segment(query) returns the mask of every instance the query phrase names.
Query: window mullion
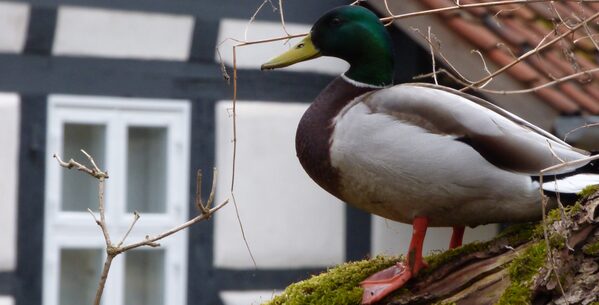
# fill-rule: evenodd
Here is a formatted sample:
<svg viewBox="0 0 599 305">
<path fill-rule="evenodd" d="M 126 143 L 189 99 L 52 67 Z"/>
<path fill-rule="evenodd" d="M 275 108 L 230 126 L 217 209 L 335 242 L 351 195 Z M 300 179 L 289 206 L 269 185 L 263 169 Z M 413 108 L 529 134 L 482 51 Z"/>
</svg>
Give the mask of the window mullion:
<svg viewBox="0 0 599 305">
<path fill-rule="evenodd" d="M 117 113 L 112 116 L 107 135 L 107 152 L 108 156 L 107 169 L 110 176 L 108 186 L 109 190 L 107 200 L 107 218 L 110 219 L 111 235 L 114 243 L 119 242 L 125 229 L 122 228 L 127 218 L 125 215 L 126 203 L 126 181 L 125 177 L 126 173 L 126 167 L 127 127 L 122 114 Z"/>
</svg>

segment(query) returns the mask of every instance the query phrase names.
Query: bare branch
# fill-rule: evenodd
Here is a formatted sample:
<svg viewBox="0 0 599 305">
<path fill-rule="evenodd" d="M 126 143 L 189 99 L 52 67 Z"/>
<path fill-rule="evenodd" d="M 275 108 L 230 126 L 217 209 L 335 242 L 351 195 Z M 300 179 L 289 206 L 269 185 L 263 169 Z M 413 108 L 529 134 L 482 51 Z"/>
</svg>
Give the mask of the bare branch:
<svg viewBox="0 0 599 305">
<path fill-rule="evenodd" d="M 250 247 L 245 234 L 245 230 L 243 226 L 239 212 L 238 206 L 236 201 L 235 196 L 233 191 L 231 191 L 231 197 L 233 201 L 234 206 L 236 215 L 240 228 L 241 233 L 247 250 L 249 254 L 255 268 L 257 268 L 257 264 Z"/>
<path fill-rule="evenodd" d="M 505 5 L 512 4 L 524 4 L 542 2 L 549 2 L 554 0 L 509 0 L 505 1 L 493 1 L 481 3 L 460 4 L 452 6 L 428 10 L 424 10 L 420 11 L 402 14 L 381 18 L 381 22 L 385 23 L 391 20 L 403 19 L 418 16 L 436 14 L 444 12 L 470 8 L 483 7 L 488 7 Z M 568 0 L 566 1 L 579 2 L 590 2 L 592 1 L 576 0 Z M 357 1 L 351 4 L 359 2 Z"/>
<path fill-rule="evenodd" d="M 94 213 L 91 209 L 88 208 L 87 210 L 93 218 L 96 223 L 96 224 L 101 225 L 100 222 L 96 217 Z"/>
<path fill-rule="evenodd" d="M 216 191 L 216 184 L 218 173 L 217 169 L 215 168 L 213 168 L 213 178 L 211 190 L 210 194 L 205 206 L 206 209 L 210 209 L 211 206 L 214 200 Z"/>
<path fill-rule="evenodd" d="M 564 135 L 564 140 L 565 142 L 570 134 L 582 129 L 586 128 L 595 127 L 599 126 L 599 123 L 593 123 L 589 124 L 585 122 L 586 123 L 582 126 L 580 126 L 569 131 Z"/>
<path fill-rule="evenodd" d="M 435 72 L 436 70 L 435 54 L 434 49 L 432 44 L 429 44 L 430 48 L 431 57 L 432 67 L 432 71 Z M 431 39 L 431 28 L 429 25 L 428 30 L 428 34 L 427 39 L 430 43 Z M 435 73 L 433 73 L 433 78 L 436 85 L 440 84 L 438 83 L 437 74 Z"/>
<path fill-rule="evenodd" d="M 545 44 L 542 44 L 542 42 L 533 49 L 527 52 L 509 64 L 502 67 L 496 71 L 492 74 L 477 81 L 473 84 L 461 89 L 461 91 L 474 87 L 481 84 L 494 77 L 502 73 L 530 56 L 539 52 L 549 47 L 580 28 L 587 23 L 590 22 L 599 16 L 599 12 L 596 13 L 582 21 L 582 22 L 564 32 Z"/>
<path fill-rule="evenodd" d="M 140 219 L 140 214 L 136 211 L 134 211 L 133 216 L 133 220 L 128 229 L 124 235 L 121 240 L 117 245 L 117 247 L 120 247 L 124 242 L 132 230 L 137 221 Z"/>
<path fill-rule="evenodd" d="M 68 169 L 75 168 L 98 179 L 99 184 L 98 191 L 98 206 L 100 218 L 97 218 L 94 212 L 90 209 L 87 210 L 93 218 L 95 222 L 100 228 L 105 241 L 107 256 L 101 274 L 99 283 L 94 300 L 94 305 L 100 305 L 105 285 L 113 259 L 118 255 L 129 250 L 143 246 L 156 247 L 161 246 L 156 242 L 199 222 L 208 219 L 217 211 L 227 204 L 228 199 L 223 202 L 214 208 L 210 208 L 215 195 L 216 168 L 214 171 L 214 177 L 210 196 L 207 204 L 205 206 L 201 200 L 201 171 L 198 171 L 198 181 L 196 193 L 196 204 L 200 206 L 201 213 L 195 217 L 188 221 L 165 232 L 161 233 L 154 237 L 147 236 L 144 240 L 126 246 L 122 246 L 140 217 L 136 210 L 133 214 L 133 220 L 121 240 L 117 245 L 112 244 L 109 232 L 106 223 L 105 213 L 104 188 L 105 179 L 109 177 L 105 172 L 101 171 L 91 155 L 81 149 L 94 168 L 91 169 L 72 159 L 65 163 L 58 155 L 54 154 L 54 157 L 60 166 Z"/>
<path fill-rule="evenodd" d="M 505 95 L 508 94 L 518 94 L 529 93 L 537 91 L 544 88 L 553 86 L 557 84 L 571 80 L 583 75 L 593 74 L 599 72 L 599 68 L 595 68 L 583 71 L 560 78 L 537 86 L 525 89 L 517 90 L 498 90 L 488 89 L 480 87 L 470 87 L 470 89 L 480 92 L 484 93 Z M 457 77 L 451 73 L 444 69 L 440 69 L 435 73 L 443 73 L 449 76 L 454 80 L 464 86 L 469 86 L 470 84 Z M 415 78 L 431 77 L 433 75 L 429 74 L 420 75 Z"/>
<path fill-rule="evenodd" d="M 211 209 L 207 213 L 203 213 L 193 218 L 182 224 L 172 228 L 168 230 L 153 237 L 146 236 L 144 240 L 125 246 L 119 247 L 115 250 L 119 253 L 125 252 L 142 246 L 150 246 L 154 247 L 159 246 L 156 242 L 164 238 L 176 233 L 197 223 L 206 219 L 209 219 L 213 214 L 224 206 L 228 203 L 228 199 Z"/>
<path fill-rule="evenodd" d="M 84 172 L 97 179 L 109 179 L 108 173 L 103 171 L 99 170 L 93 159 L 91 159 L 93 166 L 94 164 L 94 169 L 91 169 L 84 165 L 78 162 L 71 158 L 68 162 L 64 162 L 56 153 L 52 155 L 56 159 L 60 166 L 69 169 L 75 168 L 76 170 Z M 85 155 L 89 157 L 87 153 L 81 150 Z"/>
<path fill-rule="evenodd" d="M 104 263 L 97 291 L 94 300 L 94 305 L 100 305 L 105 285 L 110 269 L 113 258 L 116 256 L 108 255 Z"/>
<path fill-rule="evenodd" d="M 250 18 L 245 28 L 244 33 L 244 38 L 247 42 L 247 36 L 249 28 L 249 27 L 253 22 L 258 14 L 264 6 L 268 3 L 270 4 L 274 11 L 276 9 L 272 3 L 271 0 L 264 0 L 254 13 Z"/>
<path fill-rule="evenodd" d="M 283 0 L 279 0 L 279 10 L 281 23 L 283 30 L 287 36 L 290 36 L 290 33 L 287 31 L 285 22 L 283 4 Z"/>
<path fill-rule="evenodd" d="M 437 73 L 443 72 L 447 74 L 456 79 L 460 78 L 460 83 L 464 82 L 469 83 L 473 83 L 473 82 L 460 73 L 453 63 L 447 59 L 442 51 L 440 41 L 433 35 L 429 37 L 423 34 L 420 29 L 412 27 L 411 30 L 415 32 L 419 35 L 425 40 L 426 40 L 429 45 L 429 47 L 434 49 L 439 56 L 448 67 L 453 70 L 453 72 L 457 74 L 457 77 L 450 72 L 444 69 L 440 69 L 429 74 L 425 74 L 428 76 L 432 76 Z M 435 45 L 432 40 L 428 38 L 434 38 L 436 43 Z M 414 78 L 420 78 L 424 76 L 417 76 Z"/>
<path fill-rule="evenodd" d="M 550 173 L 563 168 L 571 166 L 581 166 L 591 161 L 599 159 L 599 155 L 593 155 L 588 157 L 570 161 L 565 162 L 549 167 L 546 168 L 540 171 L 540 175 L 545 175 L 550 174 Z"/>
</svg>

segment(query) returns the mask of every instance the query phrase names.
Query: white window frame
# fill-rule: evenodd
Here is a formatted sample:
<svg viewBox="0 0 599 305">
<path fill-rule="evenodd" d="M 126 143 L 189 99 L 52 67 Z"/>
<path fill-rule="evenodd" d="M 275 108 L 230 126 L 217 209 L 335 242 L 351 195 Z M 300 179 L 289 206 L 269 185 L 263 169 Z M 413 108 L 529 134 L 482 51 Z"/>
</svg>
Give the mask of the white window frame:
<svg viewBox="0 0 599 305">
<path fill-rule="evenodd" d="M 189 200 L 189 176 L 190 120 L 191 107 L 189 101 L 176 100 L 62 95 L 50 95 L 48 101 L 46 160 L 43 271 L 43 305 L 58 305 L 59 300 L 60 262 L 60 250 L 68 248 L 87 248 L 100 249 L 105 257 L 105 242 L 99 229 L 88 212 L 70 212 L 60 211 L 62 191 L 62 171 L 67 170 L 58 166 L 52 155 L 56 152 L 66 159 L 73 158 L 87 163 L 84 156 L 62 156 L 64 123 L 103 124 L 106 129 L 105 164 L 98 165 L 109 172 L 110 177 L 106 182 L 106 191 L 105 195 L 107 224 L 114 244 L 119 241 L 132 221 L 132 214 L 126 212 L 127 150 L 127 126 L 167 127 L 167 145 L 166 212 L 159 214 L 142 213 L 141 218 L 128 238 L 128 242 L 141 240 L 147 235 L 155 235 L 188 220 Z M 187 232 L 184 230 L 160 242 L 164 255 L 164 304 L 183 305 L 187 303 Z M 103 304 L 124 305 L 125 290 L 125 257 L 119 257 L 113 262 L 102 300 Z"/>
</svg>

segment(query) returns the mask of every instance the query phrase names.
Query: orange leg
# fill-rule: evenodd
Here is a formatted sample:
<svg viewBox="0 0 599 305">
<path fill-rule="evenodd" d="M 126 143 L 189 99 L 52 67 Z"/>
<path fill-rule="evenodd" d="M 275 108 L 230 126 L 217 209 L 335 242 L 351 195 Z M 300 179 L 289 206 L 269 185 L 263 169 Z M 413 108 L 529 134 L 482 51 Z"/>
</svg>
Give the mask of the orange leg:
<svg viewBox="0 0 599 305">
<path fill-rule="evenodd" d="M 462 245 L 463 235 L 464 235 L 465 227 L 463 226 L 454 226 L 452 235 L 449 246 L 449 249 L 453 249 L 458 247 Z"/>
<path fill-rule="evenodd" d="M 420 270 L 426 266 L 422 259 L 422 248 L 429 220 L 425 217 L 415 217 L 413 221 L 413 233 L 407 256 L 406 262 L 400 262 L 393 266 L 372 275 L 360 283 L 364 291 L 362 299 L 362 304 L 371 304 L 380 300 L 393 291 L 401 287 L 411 278 L 417 274 Z"/>
</svg>

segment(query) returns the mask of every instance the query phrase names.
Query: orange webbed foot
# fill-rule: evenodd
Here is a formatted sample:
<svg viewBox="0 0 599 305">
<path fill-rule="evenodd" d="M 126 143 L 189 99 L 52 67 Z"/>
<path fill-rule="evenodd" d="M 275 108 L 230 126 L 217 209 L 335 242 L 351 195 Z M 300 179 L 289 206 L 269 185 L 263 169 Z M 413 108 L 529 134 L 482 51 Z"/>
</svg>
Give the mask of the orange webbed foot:
<svg viewBox="0 0 599 305">
<path fill-rule="evenodd" d="M 374 274 L 369 277 L 360 283 L 360 285 L 364 290 L 361 304 L 372 304 L 382 299 L 395 290 L 405 285 L 405 284 L 413 275 L 412 273 L 403 262 L 400 262 L 395 265 Z"/>
<path fill-rule="evenodd" d="M 426 264 L 422 258 L 422 247 L 428 224 L 428 217 L 418 216 L 413 219 L 413 229 L 412 236 L 407 257 L 407 262 L 401 262 L 372 275 L 359 284 L 364 290 L 362 300 L 362 304 L 371 304 L 380 300 L 395 290 L 405 285 L 407 281 L 417 274 L 422 268 L 426 268 Z"/>
</svg>

